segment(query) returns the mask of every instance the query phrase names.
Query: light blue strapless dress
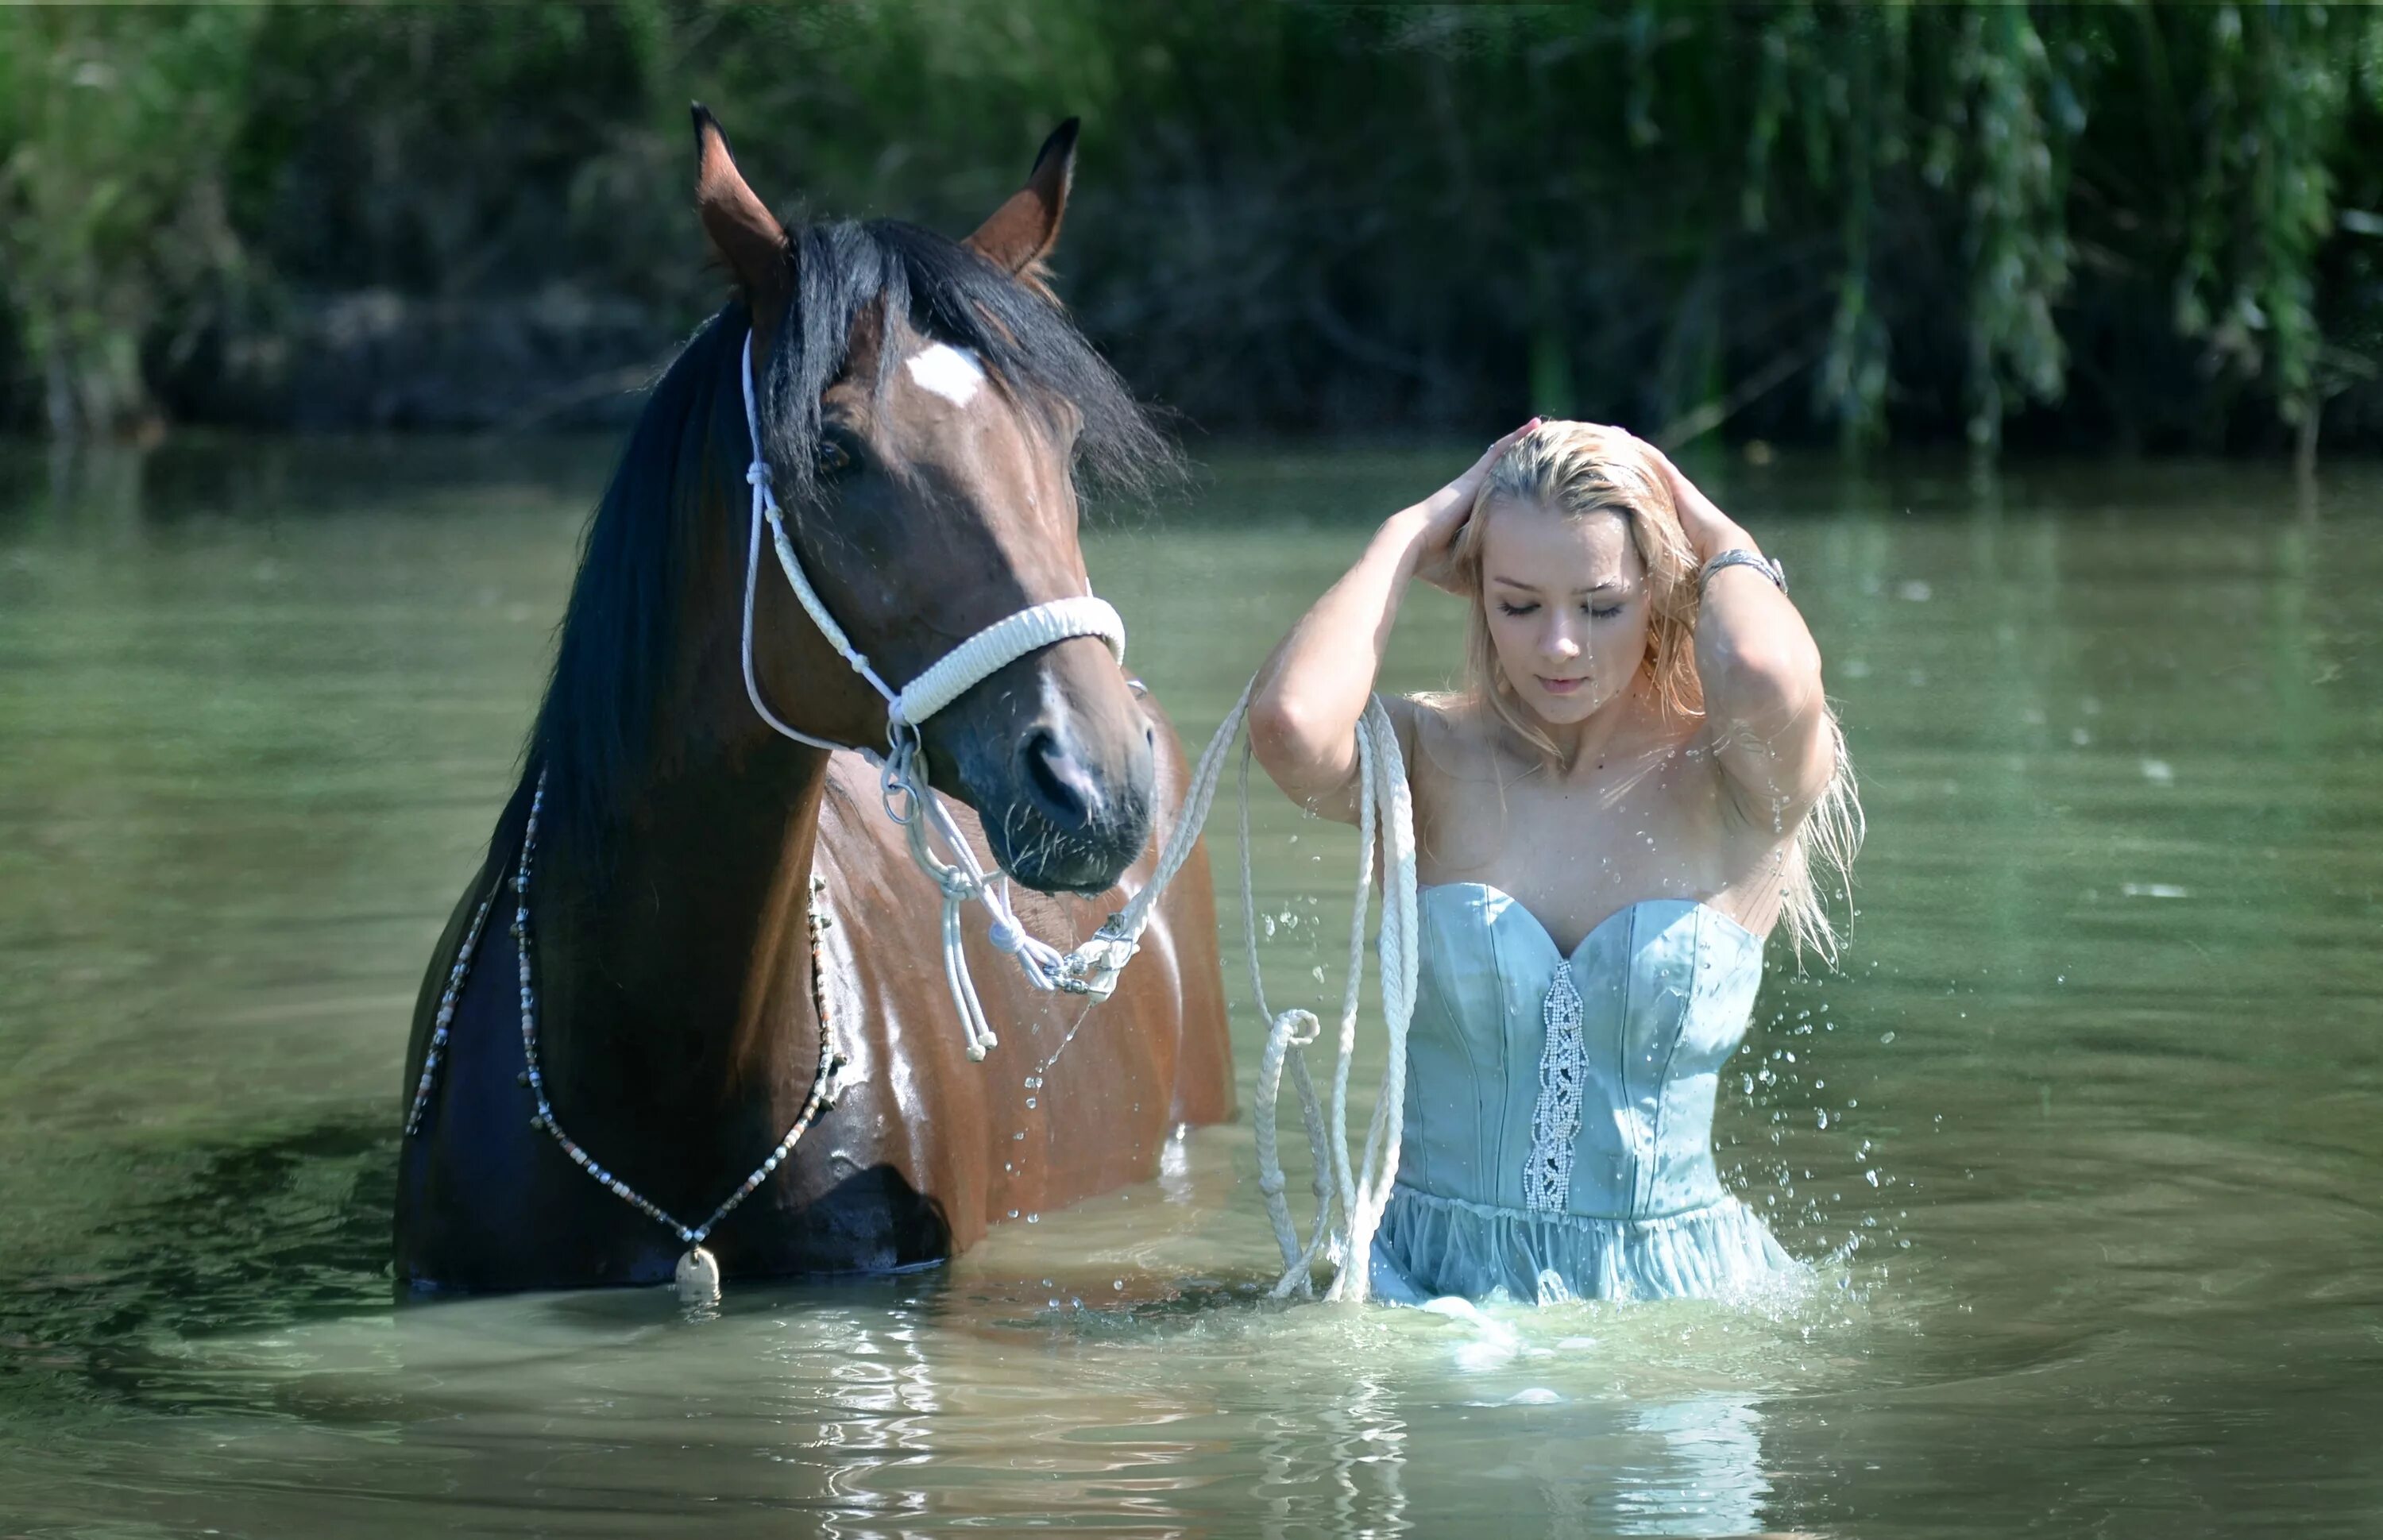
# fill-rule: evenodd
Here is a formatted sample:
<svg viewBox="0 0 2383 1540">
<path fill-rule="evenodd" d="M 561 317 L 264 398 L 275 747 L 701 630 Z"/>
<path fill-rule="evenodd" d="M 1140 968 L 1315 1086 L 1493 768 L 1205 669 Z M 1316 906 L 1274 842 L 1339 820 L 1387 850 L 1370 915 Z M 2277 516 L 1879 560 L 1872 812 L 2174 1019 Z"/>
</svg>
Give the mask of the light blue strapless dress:
<svg viewBox="0 0 2383 1540">
<path fill-rule="evenodd" d="M 1482 883 L 1442 883 L 1421 890 L 1418 997 L 1411 1027 L 1399 1174 L 1372 1256 L 1377 1295 L 1412 1301 L 1436 1296 L 1632 1300 L 1714 1295 L 1761 1287 L 1800 1271 L 1757 1216 L 1722 1186 L 1710 1147 L 1719 1066 L 1742 1043 L 1760 979 L 1762 940 L 1715 908 L 1690 900 L 1642 900 L 1607 918 L 1565 958 L 1537 919 L 1511 896 Z"/>
</svg>

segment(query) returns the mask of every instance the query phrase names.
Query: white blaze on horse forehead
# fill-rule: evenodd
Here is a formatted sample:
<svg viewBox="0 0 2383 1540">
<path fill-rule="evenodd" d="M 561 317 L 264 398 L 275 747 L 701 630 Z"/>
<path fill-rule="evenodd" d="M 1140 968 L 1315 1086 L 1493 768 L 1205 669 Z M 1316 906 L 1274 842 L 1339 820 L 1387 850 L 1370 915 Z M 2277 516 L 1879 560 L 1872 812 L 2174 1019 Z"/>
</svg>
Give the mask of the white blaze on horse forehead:
<svg viewBox="0 0 2383 1540">
<path fill-rule="evenodd" d="M 984 385 L 986 376 L 983 369 L 972 351 L 937 341 L 907 359 L 907 365 L 911 376 L 920 387 L 961 407 L 967 406 Z"/>
</svg>

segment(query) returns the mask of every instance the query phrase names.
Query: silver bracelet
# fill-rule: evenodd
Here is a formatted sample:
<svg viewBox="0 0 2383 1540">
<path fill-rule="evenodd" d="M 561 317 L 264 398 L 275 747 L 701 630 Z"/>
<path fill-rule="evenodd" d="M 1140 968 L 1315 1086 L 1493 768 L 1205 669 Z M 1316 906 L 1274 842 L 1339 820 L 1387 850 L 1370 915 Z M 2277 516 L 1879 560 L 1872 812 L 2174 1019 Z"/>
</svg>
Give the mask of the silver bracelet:
<svg viewBox="0 0 2383 1540">
<path fill-rule="evenodd" d="M 1716 572 L 1727 567 L 1742 564 L 1754 568 L 1773 582 L 1784 595 L 1789 590 L 1783 564 L 1775 559 L 1767 558 L 1741 547 L 1719 552 L 1704 563 L 1699 573 L 1699 597 Z"/>
</svg>

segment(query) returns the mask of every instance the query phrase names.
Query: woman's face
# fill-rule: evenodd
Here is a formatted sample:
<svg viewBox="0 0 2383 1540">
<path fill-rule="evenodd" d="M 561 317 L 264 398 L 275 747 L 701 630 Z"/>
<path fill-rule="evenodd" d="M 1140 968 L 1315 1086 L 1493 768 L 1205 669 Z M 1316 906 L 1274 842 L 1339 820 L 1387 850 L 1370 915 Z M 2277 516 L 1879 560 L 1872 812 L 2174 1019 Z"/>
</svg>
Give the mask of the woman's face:
<svg viewBox="0 0 2383 1540">
<path fill-rule="evenodd" d="M 1551 726 L 1582 722 L 1629 685 L 1647 656 L 1650 611 L 1645 567 L 1624 514 L 1609 511 L 1569 517 L 1533 504 L 1497 503 L 1482 510 L 1483 601 L 1497 664 L 1523 704 Z"/>
</svg>

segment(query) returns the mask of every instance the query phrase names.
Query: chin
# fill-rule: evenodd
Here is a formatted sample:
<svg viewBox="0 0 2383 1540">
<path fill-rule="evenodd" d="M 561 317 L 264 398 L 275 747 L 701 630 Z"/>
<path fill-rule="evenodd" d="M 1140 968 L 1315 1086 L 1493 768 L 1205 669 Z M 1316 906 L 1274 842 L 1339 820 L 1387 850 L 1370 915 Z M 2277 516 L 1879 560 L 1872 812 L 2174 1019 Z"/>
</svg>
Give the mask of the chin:
<svg viewBox="0 0 2383 1540">
<path fill-rule="evenodd" d="M 1557 697 L 1537 694 L 1524 697 L 1534 712 L 1551 725 L 1565 726 L 1577 724 L 1590 718 L 1604 702 L 1602 698 L 1584 696 Z"/>
</svg>

